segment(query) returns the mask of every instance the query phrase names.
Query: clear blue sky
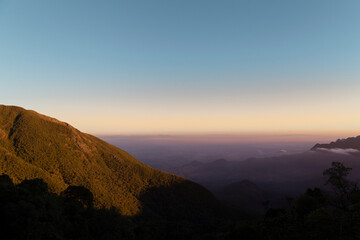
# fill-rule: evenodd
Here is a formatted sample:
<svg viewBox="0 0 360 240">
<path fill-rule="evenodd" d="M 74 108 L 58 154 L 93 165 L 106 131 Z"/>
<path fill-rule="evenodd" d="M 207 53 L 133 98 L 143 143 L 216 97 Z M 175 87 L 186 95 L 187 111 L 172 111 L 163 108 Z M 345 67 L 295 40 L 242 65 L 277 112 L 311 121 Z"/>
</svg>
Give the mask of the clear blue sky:
<svg viewBox="0 0 360 240">
<path fill-rule="evenodd" d="M 12 1 L 0 0 L 0 103 L 23 106 L 66 121 L 85 131 L 93 133 L 189 132 L 274 131 L 360 130 L 360 21 L 360 0 L 282 0 L 212 1 L 208 0 L 150 1 L 85 1 L 77 0 L 47 1 Z"/>
</svg>

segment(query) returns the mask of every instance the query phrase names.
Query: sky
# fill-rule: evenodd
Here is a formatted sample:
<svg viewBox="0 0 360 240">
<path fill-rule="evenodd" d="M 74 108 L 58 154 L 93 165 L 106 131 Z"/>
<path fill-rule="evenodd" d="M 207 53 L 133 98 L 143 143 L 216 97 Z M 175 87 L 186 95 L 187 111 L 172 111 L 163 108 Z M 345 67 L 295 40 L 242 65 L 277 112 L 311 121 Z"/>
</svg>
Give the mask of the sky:
<svg viewBox="0 0 360 240">
<path fill-rule="evenodd" d="M 183 0 L 146 0 L 112 1 L 70 0 L 54 1 L 0 0 L 0 104 L 21 106 L 65 121 L 85 132 L 96 134 L 237 133 L 275 134 L 280 133 L 312 134 L 333 132 L 359 135 L 360 124 L 360 0 L 304 0 L 300 1 L 284 0 L 245 0 L 241 1 Z"/>
</svg>

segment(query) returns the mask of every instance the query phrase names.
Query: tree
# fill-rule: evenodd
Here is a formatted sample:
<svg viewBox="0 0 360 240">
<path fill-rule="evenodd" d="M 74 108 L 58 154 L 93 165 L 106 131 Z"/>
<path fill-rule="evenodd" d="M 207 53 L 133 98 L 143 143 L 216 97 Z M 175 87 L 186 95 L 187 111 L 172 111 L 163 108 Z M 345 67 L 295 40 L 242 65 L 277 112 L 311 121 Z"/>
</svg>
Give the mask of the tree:
<svg viewBox="0 0 360 240">
<path fill-rule="evenodd" d="M 343 163 L 339 162 L 332 162 L 332 167 L 328 169 L 326 169 L 323 173 L 324 176 L 328 176 L 328 178 L 325 184 L 330 185 L 339 201 L 339 207 L 343 209 L 344 210 L 346 210 L 348 206 L 350 194 L 357 191 L 358 190 L 357 185 L 357 184 L 351 181 L 347 178 L 352 168 L 345 167 Z"/>
<path fill-rule="evenodd" d="M 92 207 L 93 205 L 93 195 L 90 190 L 82 186 L 70 186 L 60 194 L 64 197 L 66 198 L 80 202 L 84 207 Z"/>
<path fill-rule="evenodd" d="M 303 217 L 316 210 L 320 208 L 325 206 L 326 199 L 323 195 L 322 191 L 318 188 L 313 188 L 315 189 L 308 188 L 306 192 L 299 197 L 296 202 L 296 211 L 300 217 Z"/>
</svg>

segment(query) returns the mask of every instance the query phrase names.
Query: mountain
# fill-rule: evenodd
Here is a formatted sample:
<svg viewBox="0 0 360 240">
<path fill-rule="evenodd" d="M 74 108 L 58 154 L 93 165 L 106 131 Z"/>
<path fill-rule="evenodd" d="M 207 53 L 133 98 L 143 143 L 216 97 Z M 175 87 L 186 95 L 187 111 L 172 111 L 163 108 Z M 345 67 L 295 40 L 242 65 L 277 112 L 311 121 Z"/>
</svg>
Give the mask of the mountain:
<svg viewBox="0 0 360 240">
<path fill-rule="evenodd" d="M 123 215 L 131 216 L 143 213 L 155 213 L 161 216 L 174 217 L 186 217 L 186 213 L 190 212 L 194 214 L 213 213 L 218 209 L 220 205 L 212 194 L 203 187 L 184 178 L 158 170 L 152 168 L 142 163 L 126 152 L 91 135 L 83 133 L 68 124 L 32 111 L 18 107 L 0 105 L 0 174 L 9 175 L 16 184 L 26 179 L 41 178 L 47 183 L 51 192 L 59 194 L 70 185 L 80 185 L 86 187 L 94 194 L 94 206 L 108 208 L 115 207 Z"/>
<path fill-rule="evenodd" d="M 233 182 L 230 180 L 228 181 L 229 174 L 232 175 L 233 173 L 231 169 L 233 165 L 237 165 L 237 162 L 233 161 L 227 161 L 223 159 L 217 159 L 217 160 L 210 162 L 205 163 L 197 161 L 193 161 L 182 166 L 174 168 L 169 169 L 169 172 L 179 175 L 192 180 L 208 187 L 212 188 L 214 183 L 215 185 L 219 184 L 222 185 L 224 181 L 227 184 Z"/>
<path fill-rule="evenodd" d="M 353 168 L 351 176 L 354 180 L 360 180 L 360 156 L 355 149 L 347 150 L 349 149 L 342 150 L 336 149 L 326 150 L 318 149 L 315 151 L 308 151 L 297 154 L 291 154 L 275 157 L 257 158 L 253 158 L 241 161 L 216 161 L 205 163 L 192 163 L 172 169 L 169 171 L 201 184 L 209 189 L 218 196 L 216 190 L 226 186 L 226 185 L 246 179 L 256 184 L 265 191 L 277 194 L 278 192 L 288 195 L 298 194 L 303 192 L 309 187 L 322 187 L 324 183 L 322 174 L 324 169 L 328 168 L 332 162 L 337 161 L 343 162 L 347 166 Z"/>
<path fill-rule="evenodd" d="M 344 139 L 339 139 L 336 141 L 332 142 L 328 144 L 317 144 L 310 150 L 327 149 L 351 149 L 360 150 L 360 136 L 356 136 L 358 137 L 351 137 Z"/>
</svg>

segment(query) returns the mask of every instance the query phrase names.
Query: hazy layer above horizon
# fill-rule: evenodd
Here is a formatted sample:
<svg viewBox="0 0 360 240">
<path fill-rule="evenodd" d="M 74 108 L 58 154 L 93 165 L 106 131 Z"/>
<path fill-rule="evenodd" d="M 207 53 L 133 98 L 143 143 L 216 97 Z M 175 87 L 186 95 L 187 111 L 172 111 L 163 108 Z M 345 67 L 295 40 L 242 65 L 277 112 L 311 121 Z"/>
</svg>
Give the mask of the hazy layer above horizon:
<svg viewBox="0 0 360 240">
<path fill-rule="evenodd" d="M 358 135 L 356 131 L 337 133 L 330 131 L 326 133 L 271 133 L 239 133 L 174 133 L 164 134 L 160 133 L 150 134 L 146 133 L 142 134 L 95 134 L 101 138 L 123 140 L 121 139 L 126 139 L 126 141 L 142 142 L 147 141 L 171 143 L 177 144 L 182 143 L 201 143 L 199 144 L 206 143 L 222 144 L 233 143 L 268 143 L 306 142 L 314 144 L 321 142 L 326 142 Z"/>
<path fill-rule="evenodd" d="M 289 154 L 299 153 L 307 151 L 318 142 L 328 142 L 336 140 L 336 136 L 324 135 L 271 135 L 217 134 L 200 134 L 196 135 L 184 134 L 165 135 L 157 134 L 155 135 L 97 135 L 102 139 L 110 143 L 127 151 L 141 161 L 151 166 L 162 170 L 166 170 L 186 164 L 192 161 L 209 162 L 219 159 L 225 159 L 231 161 L 239 161 L 251 158 L 258 158 L 278 156 Z"/>
</svg>

